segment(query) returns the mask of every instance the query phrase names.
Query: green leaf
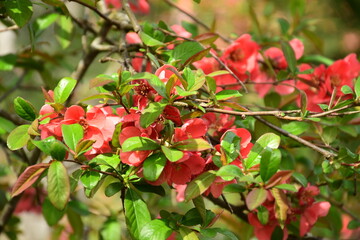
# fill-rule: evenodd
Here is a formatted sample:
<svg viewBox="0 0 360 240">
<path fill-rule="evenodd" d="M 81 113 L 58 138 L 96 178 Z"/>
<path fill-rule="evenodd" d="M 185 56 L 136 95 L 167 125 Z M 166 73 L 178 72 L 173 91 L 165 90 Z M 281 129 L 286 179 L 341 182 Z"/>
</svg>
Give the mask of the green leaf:
<svg viewBox="0 0 360 240">
<path fill-rule="evenodd" d="M 360 77 L 358 78 L 357 78 L 354 86 L 354 90 L 355 92 L 356 98 L 360 98 Z"/>
<path fill-rule="evenodd" d="M 290 133 L 295 135 L 299 135 L 305 132 L 310 128 L 310 124 L 306 122 L 298 122 L 295 121 L 285 124 L 282 125 L 282 128 L 286 131 Z"/>
<path fill-rule="evenodd" d="M 76 80 L 68 77 L 64 77 L 66 78 L 62 78 L 57 85 L 54 90 L 54 97 L 55 103 L 64 103 L 68 98 L 72 92 L 76 85 Z"/>
<path fill-rule="evenodd" d="M 58 13 L 52 13 L 39 17 L 37 17 L 33 24 L 33 27 L 32 27 L 35 34 L 35 37 L 37 37 L 52 24 L 58 19 L 59 15 Z"/>
<path fill-rule="evenodd" d="M 260 165 L 260 175 L 263 181 L 264 182 L 265 182 L 271 178 L 278 170 L 281 162 L 281 154 L 280 150 L 276 149 L 273 150 L 269 148 L 266 148 L 263 153 L 261 158 Z"/>
<path fill-rule="evenodd" d="M 201 151 L 209 149 L 212 147 L 207 141 L 201 138 L 198 138 L 194 139 L 188 139 L 178 142 L 172 146 L 175 148 L 184 151 Z"/>
<path fill-rule="evenodd" d="M 290 26 L 289 22 L 285 19 L 283 18 L 279 18 L 278 20 L 279 26 L 280 24 L 282 34 L 285 35 L 288 31 L 290 27 Z"/>
<path fill-rule="evenodd" d="M 122 151 L 125 152 L 133 151 L 150 150 L 155 150 L 161 147 L 160 146 L 160 145 L 152 139 L 144 137 L 130 137 L 123 142 L 122 147 Z"/>
<path fill-rule="evenodd" d="M 200 216 L 202 220 L 202 226 L 204 226 L 206 222 L 206 211 L 207 211 L 205 207 L 205 203 L 203 197 L 201 196 L 199 196 L 197 197 L 192 200 L 194 205 L 198 212 L 198 213 Z"/>
<path fill-rule="evenodd" d="M 117 167 L 120 163 L 120 159 L 119 155 L 115 154 L 100 154 L 91 160 L 91 163 L 95 163 L 99 165 L 104 165 L 109 166 L 114 169 L 118 168 Z"/>
<path fill-rule="evenodd" d="M 114 182 L 110 184 L 105 188 L 105 195 L 108 197 L 110 197 L 121 191 L 124 187 L 124 185 L 120 182 Z"/>
<path fill-rule="evenodd" d="M 14 129 L 9 135 L 7 139 L 7 145 L 9 149 L 13 151 L 19 149 L 23 147 L 27 144 L 30 137 L 28 133 L 28 128 L 29 130 L 30 125 L 21 125 Z"/>
<path fill-rule="evenodd" d="M 91 170 L 87 171 L 80 177 L 82 184 L 83 182 L 84 187 L 90 190 L 96 187 L 99 182 L 101 179 L 101 175 L 100 173 L 95 171 L 89 171 Z"/>
<path fill-rule="evenodd" d="M 140 125 L 142 128 L 146 128 L 150 126 L 154 121 L 158 119 L 158 118 L 162 113 L 164 109 L 166 106 L 166 104 L 158 102 L 150 102 L 148 106 L 142 111 L 142 113 L 140 117 Z"/>
<path fill-rule="evenodd" d="M 49 167 L 49 163 L 39 163 L 41 164 L 37 164 L 27 167 L 24 171 L 18 178 L 13 187 L 12 190 L 11 196 L 13 197 L 19 195 L 37 181 L 43 172 Z"/>
<path fill-rule="evenodd" d="M 267 148 L 274 149 L 278 148 L 278 147 L 280 143 L 280 138 L 278 135 L 271 133 L 267 133 L 263 135 L 256 141 L 249 154 L 247 159 L 245 159 L 245 165 L 246 169 L 248 169 L 257 164 L 260 162 L 262 152 Z"/>
<path fill-rule="evenodd" d="M 112 217 L 111 217 L 107 219 L 100 230 L 100 236 L 101 236 L 103 240 L 121 240 L 121 225 L 118 220 Z"/>
<path fill-rule="evenodd" d="M 16 63 L 17 59 L 17 56 L 14 54 L 8 54 L 6 55 L 0 56 L 0 71 L 11 71 L 14 67 Z"/>
<path fill-rule="evenodd" d="M 161 146 L 162 151 L 165 155 L 168 160 L 172 162 L 175 162 L 181 159 L 184 155 L 184 153 L 183 152 L 176 149 L 170 148 L 163 146 Z"/>
<path fill-rule="evenodd" d="M 180 62 L 182 65 L 190 58 L 194 55 L 203 50 L 203 47 L 197 42 L 193 42 L 187 41 L 175 47 L 172 53 L 173 54 L 172 57 L 176 60 L 180 60 Z"/>
<path fill-rule="evenodd" d="M 155 181 L 158 179 L 162 172 L 166 164 L 166 158 L 164 154 L 160 152 L 161 153 L 157 153 L 153 154 L 146 159 L 143 164 L 143 170 L 144 178 L 149 181 Z"/>
<path fill-rule="evenodd" d="M 30 0 L 7 0 L 2 3 L 3 4 L 4 4 L 6 12 L 15 22 L 19 27 L 22 27 L 30 20 L 33 13 L 33 9 L 32 4 Z"/>
<path fill-rule="evenodd" d="M 299 90 L 300 95 L 300 99 L 301 111 L 303 115 L 306 113 L 307 109 L 307 105 L 308 101 L 307 96 L 305 92 L 301 90 Z"/>
<path fill-rule="evenodd" d="M 198 176 L 188 184 L 186 189 L 185 192 L 185 201 L 189 201 L 195 198 L 200 195 L 208 189 L 215 179 L 216 177 L 217 176 L 213 173 L 209 172 L 205 172 Z"/>
<path fill-rule="evenodd" d="M 61 127 L 64 140 L 64 141 L 69 148 L 75 151 L 76 149 L 76 147 L 79 142 L 84 136 L 84 132 L 82 126 L 78 124 L 74 124 L 68 125 L 63 124 Z"/>
<path fill-rule="evenodd" d="M 236 90 L 223 90 L 215 94 L 217 100 L 219 101 L 222 100 L 226 100 L 237 97 L 241 97 L 243 95 Z"/>
<path fill-rule="evenodd" d="M 347 85 L 343 85 L 341 88 L 342 93 L 346 95 L 347 94 L 353 94 L 354 93 L 351 87 Z"/>
<path fill-rule="evenodd" d="M 68 204 L 68 207 L 72 209 L 73 211 L 82 216 L 87 216 L 91 214 L 89 210 L 89 206 L 84 202 L 81 201 L 83 200 L 78 200 L 74 199 L 75 200 L 71 200 Z"/>
<path fill-rule="evenodd" d="M 295 74 L 297 70 L 297 64 L 294 51 L 290 44 L 288 42 L 282 41 L 281 40 L 281 44 L 282 50 L 284 54 L 286 60 L 288 64 L 288 67 L 291 73 Z"/>
<path fill-rule="evenodd" d="M 282 184 L 274 186 L 274 188 L 285 190 L 295 192 L 299 191 L 298 190 L 294 185 L 290 184 Z"/>
<path fill-rule="evenodd" d="M 126 191 L 124 203 L 125 211 L 125 216 L 127 227 L 131 235 L 134 239 L 141 239 L 140 236 L 140 232 L 145 226 L 145 225 L 151 221 L 151 217 L 148 209 L 146 204 L 141 198 L 134 190 L 130 189 Z"/>
<path fill-rule="evenodd" d="M 298 172 L 294 172 L 292 175 L 302 186 L 306 187 L 308 183 L 307 178 L 302 174 Z"/>
<path fill-rule="evenodd" d="M 65 213 L 65 209 L 61 210 L 57 209 L 50 201 L 49 198 L 45 198 L 42 204 L 42 213 L 46 221 L 49 226 L 53 226 L 57 224 L 62 217 L 63 217 Z"/>
<path fill-rule="evenodd" d="M 228 164 L 235 160 L 239 155 L 240 153 L 240 137 L 239 137 L 234 133 L 230 131 L 229 131 L 224 135 L 223 136 L 220 145 L 226 156 L 226 161 Z"/>
<path fill-rule="evenodd" d="M 196 234 L 195 232 L 188 228 L 184 227 L 180 227 L 180 234 L 183 240 L 197 240 L 199 239 Z"/>
<path fill-rule="evenodd" d="M 226 166 L 222 166 L 217 172 L 216 175 L 220 177 L 224 180 L 226 181 L 230 181 L 234 179 L 235 177 L 239 177 L 243 176 L 243 174 L 241 170 L 238 166 L 232 165 L 224 165 Z"/>
<path fill-rule="evenodd" d="M 267 190 L 266 190 L 262 188 L 255 188 L 251 191 L 250 191 L 246 197 L 246 204 L 249 210 L 251 211 L 255 209 L 261 205 L 266 199 L 267 195 Z"/>
<path fill-rule="evenodd" d="M 61 142 L 57 140 L 51 144 L 50 153 L 51 157 L 56 160 L 60 160 L 61 161 L 65 159 L 66 154 L 67 150 L 64 144 Z"/>
<path fill-rule="evenodd" d="M 53 161 L 50 165 L 48 173 L 48 188 L 47 186 L 49 200 L 50 200 L 53 205 L 58 209 L 60 210 L 64 209 L 69 199 L 70 195 L 70 183 L 66 168 L 64 166 L 61 161 Z"/>
<path fill-rule="evenodd" d="M 198 210 L 195 208 L 193 208 L 186 212 L 186 214 L 182 217 L 181 221 L 181 225 L 182 224 L 186 226 L 192 226 L 199 225 L 203 223 L 203 221 Z"/>
<path fill-rule="evenodd" d="M 334 62 L 333 60 L 323 56 L 319 55 L 306 55 L 308 56 L 304 56 L 301 58 L 301 62 L 309 63 L 324 64 L 328 66 L 332 65 Z"/>
<path fill-rule="evenodd" d="M 166 87 L 164 83 L 160 80 L 158 76 L 155 75 L 150 73 L 145 72 L 143 73 L 139 73 L 132 76 L 129 80 L 144 79 L 146 79 L 151 86 L 156 90 L 159 95 L 165 98 L 169 98 L 168 97 L 166 93 Z"/>
<path fill-rule="evenodd" d="M 16 125 L 12 122 L 2 117 L 0 117 L 0 128 L 1 132 L 3 130 L 4 132 L 9 133 L 14 129 L 16 128 Z"/>
<path fill-rule="evenodd" d="M 163 220 L 159 219 L 155 219 L 147 223 L 141 230 L 139 237 L 139 239 L 144 240 L 166 240 L 171 234 L 173 230 L 169 227 L 166 224 Z"/>
<path fill-rule="evenodd" d="M 360 221 L 354 220 L 352 220 L 348 223 L 347 228 L 348 229 L 353 230 L 354 228 L 354 230 L 360 227 Z"/>
<path fill-rule="evenodd" d="M 142 31 L 141 33 L 140 31 L 140 37 L 143 43 L 148 46 L 152 47 L 155 46 L 160 46 L 164 45 L 164 43 L 156 39 Z"/>
<path fill-rule="evenodd" d="M 263 206 L 260 206 L 256 209 L 258 210 L 257 212 L 257 216 L 259 220 L 262 225 L 266 225 L 268 223 L 269 219 L 269 212 L 267 208 Z"/>
<path fill-rule="evenodd" d="M 72 41 L 72 34 L 73 26 L 72 19 L 69 17 L 62 15 L 61 14 L 57 20 L 56 28 L 55 29 L 56 37 L 58 41 L 63 49 L 67 48 L 71 43 Z"/>
<path fill-rule="evenodd" d="M 215 237 L 217 233 L 224 235 L 227 238 L 222 238 L 220 239 L 233 240 L 239 240 L 239 239 L 235 234 L 230 231 L 226 229 L 220 228 L 205 228 L 200 230 L 201 235 L 202 235 L 209 238 L 205 238 L 207 239 L 219 239 Z"/>
</svg>

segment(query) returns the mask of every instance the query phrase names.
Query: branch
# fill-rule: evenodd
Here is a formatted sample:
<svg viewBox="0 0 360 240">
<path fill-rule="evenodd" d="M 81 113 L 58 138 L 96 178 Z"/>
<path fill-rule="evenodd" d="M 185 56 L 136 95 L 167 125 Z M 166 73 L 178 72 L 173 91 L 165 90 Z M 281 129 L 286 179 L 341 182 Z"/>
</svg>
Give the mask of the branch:
<svg viewBox="0 0 360 240">
<path fill-rule="evenodd" d="M 13 214 L 14 210 L 15 210 L 18 203 L 23 193 L 21 193 L 21 194 L 12 198 L 11 199 L 5 206 L 1 213 L 0 218 L 0 235 L 4 230 L 6 225 L 10 219 Z"/>
<path fill-rule="evenodd" d="M 78 0 L 67 0 L 70 2 L 75 2 L 81 5 L 90 9 L 100 16 L 102 18 L 108 23 L 115 26 L 120 30 L 124 30 L 128 31 L 132 30 L 132 26 L 131 25 L 123 24 L 119 22 L 115 21 L 107 16 L 101 12 L 95 7 L 88 4 L 82 1 Z"/>
<path fill-rule="evenodd" d="M 258 116 L 255 116 L 253 117 L 267 126 L 271 128 L 285 136 L 289 137 L 298 142 L 318 152 L 324 156 L 325 158 L 330 159 L 336 157 L 337 155 L 333 153 L 323 149 L 310 142 L 303 139 L 284 130 Z"/>
<path fill-rule="evenodd" d="M 134 14 L 131 9 L 129 4 L 128 0 L 121 0 L 123 9 L 124 9 L 126 13 L 129 18 L 131 24 L 135 32 L 138 33 L 142 30 L 141 29 Z"/>
<path fill-rule="evenodd" d="M 0 33 L 3 32 L 9 31 L 12 30 L 16 30 L 20 28 L 16 25 L 15 25 L 2 29 L 0 29 Z"/>
</svg>

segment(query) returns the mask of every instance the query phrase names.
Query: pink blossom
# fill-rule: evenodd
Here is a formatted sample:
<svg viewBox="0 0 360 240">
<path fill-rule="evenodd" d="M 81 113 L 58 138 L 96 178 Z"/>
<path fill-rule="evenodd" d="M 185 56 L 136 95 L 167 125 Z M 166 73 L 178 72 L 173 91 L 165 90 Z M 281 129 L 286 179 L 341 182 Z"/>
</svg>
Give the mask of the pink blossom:
<svg viewBox="0 0 360 240">
<path fill-rule="evenodd" d="M 150 7 L 147 1 L 148 0 L 131 0 L 129 2 L 131 10 L 135 12 L 135 13 L 148 14 L 150 10 Z M 111 8 L 112 7 L 116 9 L 121 9 L 122 7 L 121 0 L 105 0 L 105 2 L 106 6 Z"/>
</svg>

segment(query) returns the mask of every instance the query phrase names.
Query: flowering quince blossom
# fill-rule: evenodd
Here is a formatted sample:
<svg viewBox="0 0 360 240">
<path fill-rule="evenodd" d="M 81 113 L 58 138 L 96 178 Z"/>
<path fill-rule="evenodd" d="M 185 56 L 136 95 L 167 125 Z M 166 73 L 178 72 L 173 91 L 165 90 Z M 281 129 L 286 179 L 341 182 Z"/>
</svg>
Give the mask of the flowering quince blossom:
<svg viewBox="0 0 360 240">
<path fill-rule="evenodd" d="M 259 45 L 250 38 L 252 37 L 248 34 L 244 34 L 232 43 L 230 46 L 225 49 L 221 59 L 240 79 L 244 81 L 247 77 L 246 71 L 251 74 L 258 66 L 257 60 Z"/>
<path fill-rule="evenodd" d="M 337 60 L 331 65 L 327 68 L 323 65 L 321 65 L 315 68 L 313 73 L 309 74 L 299 74 L 300 81 L 298 81 L 296 86 L 307 94 L 308 100 L 308 104 L 307 109 L 311 111 L 318 112 L 322 111 L 318 104 L 328 104 L 333 93 L 334 89 L 336 89 L 336 100 L 340 98 L 345 99 L 350 98 L 350 96 L 347 96 L 342 93 L 341 88 L 343 85 L 347 85 L 353 88 L 354 84 L 353 82 L 355 78 L 359 76 L 360 70 L 360 64 L 357 59 L 355 54 L 350 54 L 343 59 Z M 312 68 L 308 65 L 301 66 L 300 71 L 306 70 Z M 298 105 L 300 101 L 298 98 Z"/>
<path fill-rule="evenodd" d="M 262 65 L 258 65 L 258 67 L 252 76 L 252 80 L 258 84 L 255 85 L 255 89 L 261 97 L 264 97 L 268 91 L 272 88 L 272 84 L 261 84 L 261 82 L 265 82 L 270 83 L 276 81 L 272 75 L 273 74 L 265 71 L 267 70 L 261 69 L 268 67 L 264 64 Z M 264 56 L 268 58 L 274 69 L 276 73 L 281 70 L 286 70 L 288 64 L 285 58 L 283 51 L 279 48 L 275 47 L 272 47 L 264 51 Z M 282 95 L 289 94 L 294 91 L 295 80 L 289 80 L 281 82 L 283 83 L 275 86 L 275 91 Z M 295 54 L 295 58 L 298 59 L 303 55 L 304 50 L 304 46 L 302 42 L 298 39 L 294 39 L 288 42 L 293 49 Z M 263 63 L 265 61 L 260 53 L 258 55 L 258 61 Z"/>
<path fill-rule="evenodd" d="M 108 108 L 104 110 L 98 107 L 94 107 L 90 109 L 85 113 L 85 111 L 81 106 L 74 105 L 65 110 L 64 118 L 60 123 L 68 125 L 78 123 L 83 127 L 84 131 L 84 140 L 95 140 L 93 147 L 86 155 L 91 155 L 108 152 L 111 150 L 109 144 L 116 125 L 121 119 L 114 117 L 116 116 L 110 113 Z"/>
<path fill-rule="evenodd" d="M 131 64 L 136 72 L 140 72 L 142 71 L 144 56 L 144 54 L 140 52 L 136 52 L 135 55 L 136 56 L 131 59 Z M 125 37 L 127 44 L 141 44 L 142 41 L 141 40 L 138 34 L 134 32 L 128 32 Z M 148 61 L 147 61 L 145 69 L 146 72 L 151 72 L 151 63 Z"/>
<path fill-rule="evenodd" d="M 135 12 L 135 13 L 148 14 L 150 10 L 150 7 L 148 2 L 146 1 L 148 0 L 129 0 L 129 3 L 131 10 Z M 121 0 L 105 0 L 105 2 L 106 6 L 110 8 L 121 9 L 122 7 Z"/>
</svg>

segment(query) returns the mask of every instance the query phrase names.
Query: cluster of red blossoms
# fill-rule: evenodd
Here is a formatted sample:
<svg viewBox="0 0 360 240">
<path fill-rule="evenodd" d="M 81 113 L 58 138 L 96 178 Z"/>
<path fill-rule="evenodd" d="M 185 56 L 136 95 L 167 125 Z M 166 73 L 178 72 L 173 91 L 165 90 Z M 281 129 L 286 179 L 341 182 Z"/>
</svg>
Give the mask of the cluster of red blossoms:
<svg viewBox="0 0 360 240">
<path fill-rule="evenodd" d="M 294 221 L 298 220 L 298 215 L 300 219 L 299 234 L 302 238 L 307 233 L 308 233 L 317 221 L 319 217 L 323 217 L 327 215 L 331 206 L 329 202 L 323 201 L 319 202 L 315 202 L 314 196 L 319 195 L 319 189 L 315 186 L 308 185 L 307 187 L 301 187 L 298 192 L 294 195 L 293 204 L 287 203 L 288 208 L 285 214 L 284 221 L 282 224 L 283 232 L 283 238 L 284 240 L 288 238 L 288 232 L 286 225 Z M 266 220 L 260 221 L 256 210 L 248 214 L 249 223 L 254 227 L 254 233 L 259 240 L 266 240 L 271 239 L 272 234 L 276 227 L 280 226 L 280 221 L 278 221 L 278 217 L 275 211 L 276 207 L 276 202 L 274 196 L 268 191 L 267 199 L 262 205 L 268 212 L 268 216 Z"/>
<path fill-rule="evenodd" d="M 221 156 L 221 149 L 220 144 L 214 145 L 209 139 L 214 139 L 220 143 L 227 132 L 231 132 L 240 138 L 239 146 L 240 150 L 237 158 L 230 163 L 243 171 L 242 159 L 246 159 L 253 145 L 250 132 L 243 128 L 236 128 L 234 125 L 235 117 L 224 114 L 206 113 L 200 118 L 182 119 L 179 108 L 167 104 L 161 115 L 150 126 L 143 128 L 140 123 L 140 119 L 149 103 L 154 102 L 160 102 L 162 98 L 145 80 L 134 80 L 135 85 L 133 98 L 134 108 L 115 107 L 99 105 L 85 109 L 81 106 L 75 105 L 59 110 L 54 109 L 50 104 L 45 104 L 40 111 L 42 125 L 40 123 L 41 138 L 44 139 L 50 136 L 54 136 L 59 140 L 63 140 L 61 125 L 79 124 L 83 128 L 84 134 L 83 140 L 94 140 L 91 150 L 84 154 L 89 160 L 100 154 L 115 152 L 111 143 L 117 123 L 121 125 L 118 140 L 121 146 L 128 139 L 134 137 L 141 137 L 150 139 L 164 146 L 170 147 L 191 140 L 199 140 L 208 144 L 205 148 L 181 150 L 182 154 L 176 161 L 167 159 L 163 171 L 156 180 L 147 182 L 154 185 L 159 185 L 165 183 L 177 190 L 177 201 L 183 201 L 186 187 L 189 182 L 201 174 L 211 170 L 215 171 L 220 168 L 214 164 L 213 158 Z M 330 205 L 324 202 L 314 203 L 314 198 L 318 193 L 317 188 L 310 186 L 306 188 L 301 188 L 297 194 L 299 200 L 297 206 L 288 210 L 287 223 L 295 219 L 295 215 L 300 215 L 300 234 L 303 235 L 311 229 L 318 217 L 326 215 Z M 269 221 L 265 223 L 260 223 L 256 216 L 256 212 L 249 212 L 249 221 L 255 228 L 255 232 L 259 239 L 267 239 L 272 234 L 264 236 L 264 232 L 271 233 L 279 224 L 275 215 L 275 202 L 272 193 L 268 190 L 268 199 L 263 205 L 269 210 Z M 126 151 L 120 150 L 120 158 L 122 163 L 139 168 L 138 176 L 143 178 L 144 174 L 143 164 L 145 160 L 158 152 L 158 150 L 148 150 Z M 210 194 L 217 198 L 222 194 L 225 186 L 236 182 L 236 180 L 226 181 L 220 177 L 216 177 L 210 187 L 204 193 L 205 197 Z M 171 65 L 164 65 L 154 73 L 165 83 L 178 71 Z M 164 139 L 164 132 L 166 121 L 172 121 L 174 126 L 173 135 Z M 49 91 L 48 98 L 53 98 L 53 93 Z"/>
<path fill-rule="evenodd" d="M 277 81 L 274 75 L 288 68 L 288 64 L 281 48 L 272 47 L 262 51 L 260 45 L 251 39 L 250 35 L 244 34 L 227 47 L 220 58 L 233 72 L 242 82 L 255 82 L 255 89 L 258 93 L 262 97 L 273 88 L 278 93 L 282 95 L 290 94 L 298 89 L 304 91 L 308 98 L 308 103 L 307 110 L 317 112 L 322 111 L 318 104 L 329 104 L 330 99 L 333 94 L 337 98 L 334 100 L 338 101 L 348 98 L 345 94 L 341 92 L 341 87 L 347 85 L 353 88 L 354 84 L 354 79 L 358 77 L 360 72 L 360 64 L 355 54 L 350 54 L 343 59 L 338 60 L 329 66 L 322 65 L 314 67 L 308 64 L 300 64 L 297 66 L 299 71 L 298 75 L 292 79 L 288 79 Z M 223 68 L 214 58 L 204 58 L 194 64 L 196 67 L 203 70 L 206 74 Z M 235 78 L 232 75 L 228 74 L 215 77 L 218 85 L 223 88 L 229 87 L 234 88 L 239 87 Z M 294 39 L 288 42 L 293 50 L 297 60 L 302 57 L 304 50 L 304 45 L 299 39 Z M 314 71 L 305 71 L 312 69 Z"/>
</svg>

